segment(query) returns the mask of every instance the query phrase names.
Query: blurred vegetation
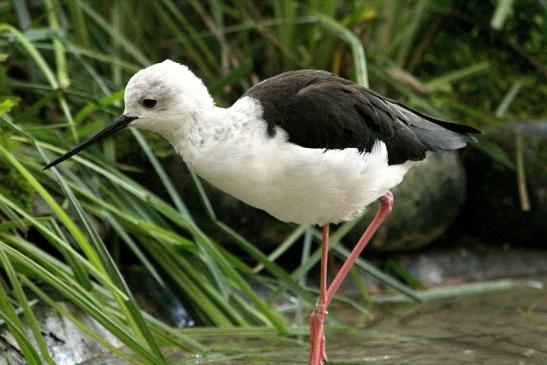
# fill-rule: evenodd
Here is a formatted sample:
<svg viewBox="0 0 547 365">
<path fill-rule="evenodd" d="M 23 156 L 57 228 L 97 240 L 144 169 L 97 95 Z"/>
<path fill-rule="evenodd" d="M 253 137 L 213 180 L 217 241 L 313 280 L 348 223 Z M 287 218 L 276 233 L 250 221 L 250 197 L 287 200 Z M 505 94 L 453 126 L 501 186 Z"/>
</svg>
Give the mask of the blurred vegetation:
<svg viewBox="0 0 547 365">
<path fill-rule="evenodd" d="M 363 1 L 197 1 L 13 0 L 0 2 L 0 257 L 0 323 L 8 327 L 29 364 L 53 363 L 30 307 L 28 296 L 40 299 L 85 330 L 84 325 L 61 308 L 45 288 L 52 290 L 90 315 L 121 340 L 131 353 L 120 350 L 91 333 L 105 348 L 132 362 L 161 364 L 166 362 L 161 349 L 169 344 L 193 351 L 207 350 L 191 338 L 191 330 L 176 330 L 140 310 L 120 271 L 120 262 L 111 255 L 118 246 L 147 271 L 159 286 L 172 288 L 198 323 L 222 327 L 243 326 L 272 326 L 285 333 L 292 323 L 277 312 L 273 304 L 281 298 L 296 303 L 297 311 L 307 311 L 315 302 L 306 284 L 306 274 L 318 260 L 317 231 L 300 226 L 270 257 L 218 220 L 201 188 L 201 197 L 213 222 L 245 255 L 244 260 L 223 248 L 198 227 L 164 168 L 161 157 L 173 152 L 159 138 L 134 131 L 120 135 L 48 172 L 40 171 L 43 164 L 109 123 L 122 110 L 124 82 L 138 69 L 167 58 L 183 62 L 203 78 L 219 105 L 229 106 L 249 86 L 266 77 L 294 68 L 317 68 L 333 71 L 428 113 L 486 128 L 501 126 L 505 120 L 545 118 L 546 72 L 546 9 L 544 1 L 379 0 Z M 275 263 L 276 258 L 305 235 L 301 266 L 291 272 Z M 359 267 L 386 284 L 413 297 L 414 291 L 362 261 Z M 500 148 L 482 142 L 478 147 L 500 162 L 510 159 Z M 333 235 L 333 252 L 342 255 L 336 246 L 350 226 L 349 222 Z M 164 189 L 153 192 L 147 189 L 152 170 Z M 269 295 L 264 298 L 255 294 L 255 287 L 265 288 Z M 37 200 L 42 210 L 33 209 Z"/>
</svg>

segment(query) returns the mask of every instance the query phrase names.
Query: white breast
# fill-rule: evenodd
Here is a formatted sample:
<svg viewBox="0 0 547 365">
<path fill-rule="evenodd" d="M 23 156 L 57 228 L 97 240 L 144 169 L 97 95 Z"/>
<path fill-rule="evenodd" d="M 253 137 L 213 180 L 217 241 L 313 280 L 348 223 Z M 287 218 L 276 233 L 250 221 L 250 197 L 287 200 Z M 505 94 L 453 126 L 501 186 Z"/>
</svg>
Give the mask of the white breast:
<svg viewBox="0 0 547 365">
<path fill-rule="evenodd" d="M 210 127 L 212 134 L 199 146 L 182 143 L 176 147 L 190 167 L 200 176 L 215 186 L 250 205 L 264 210 L 279 220 L 303 224 L 316 224 L 335 223 L 352 219 L 361 213 L 364 207 L 376 200 L 400 182 L 413 163 L 409 162 L 399 165 L 387 165 L 387 149 L 383 142 L 377 142 L 370 153 L 361 153 L 356 149 L 330 150 L 306 148 L 287 142 L 287 137 L 281 129 L 273 138 L 266 134 L 266 122 L 249 113 L 249 105 L 238 105 L 241 100 L 223 114 L 223 121 Z M 246 97 L 242 102 L 251 103 L 256 101 Z M 222 129 L 215 133 L 214 126 Z M 260 112 L 254 104 L 256 114 Z M 232 120 L 226 124 L 226 118 Z"/>
</svg>

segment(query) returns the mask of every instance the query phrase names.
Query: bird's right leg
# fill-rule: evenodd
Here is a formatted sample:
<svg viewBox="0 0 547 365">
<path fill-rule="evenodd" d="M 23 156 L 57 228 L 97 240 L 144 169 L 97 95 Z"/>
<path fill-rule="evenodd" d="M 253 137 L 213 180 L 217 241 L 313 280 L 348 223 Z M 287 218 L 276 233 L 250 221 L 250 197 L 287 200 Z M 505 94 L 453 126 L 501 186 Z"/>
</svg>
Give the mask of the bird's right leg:
<svg viewBox="0 0 547 365">
<path fill-rule="evenodd" d="M 315 308 L 309 316 L 310 332 L 310 342 L 309 365 L 322 365 L 325 360 L 326 362 L 326 348 L 324 330 L 325 318 L 327 313 L 326 310 L 327 305 L 326 301 L 327 289 L 327 270 L 328 252 L 329 230 L 329 225 L 327 224 L 322 227 L 322 254 L 321 263 L 320 286 L 320 294 Z"/>
<path fill-rule="evenodd" d="M 393 194 L 389 191 L 379 199 L 380 205 L 378 211 L 370 224 L 363 234 L 328 288 L 326 287 L 327 279 L 327 267 L 328 249 L 329 229 L 328 225 L 323 226 L 322 245 L 321 275 L 320 282 L 320 294 L 316 307 L 309 317 L 310 321 L 310 343 L 311 347 L 309 357 L 309 365 L 322 365 L 326 358 L 326 354 L 324 330 L 324 323 L 326 315 L 326 309 L 340 285 L 361 253 L 377 230 L 386 218 L 391 212 L 393 204 Z"/>
</svg>

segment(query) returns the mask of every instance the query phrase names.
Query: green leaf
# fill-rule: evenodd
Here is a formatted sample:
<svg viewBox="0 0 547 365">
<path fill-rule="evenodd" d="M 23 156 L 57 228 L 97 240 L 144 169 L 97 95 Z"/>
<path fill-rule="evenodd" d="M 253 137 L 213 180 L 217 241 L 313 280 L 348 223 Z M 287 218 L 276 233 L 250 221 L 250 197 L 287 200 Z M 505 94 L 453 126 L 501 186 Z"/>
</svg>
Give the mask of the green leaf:
<svg viewBox="0 0 547 365">
<path fill-rule="evenodd" d="M 499 0 L 491 20 L 490 25 L 493 29 L 497 30 L 501 30 L 507 19 L 507 18 L 511 16 L 513 12 L 513 0 Z"/>
<path fill-rule="evenodd" d="M 31 329 L 35 340 L 42 355 L 46 362 L 51 365 L 55 365 L 55 364 L 49 353 L 48 347 L 45 340 L 42 335 L 39 324 L 32 310 L 29 302 L 24 292 L 21 284 L 13 267 L 4 250 L 0 246 L 0 263 L 6 272 L 12 286 L 14 294 L 22 308 L 27 323 Z"/>
<path fill-rule="evenodd" d="M 8 113 L 19 103 L 19 99 L 17 98 L 6 98 L 0 102 L 0 116 L 1 116 Z"/>
</svg>

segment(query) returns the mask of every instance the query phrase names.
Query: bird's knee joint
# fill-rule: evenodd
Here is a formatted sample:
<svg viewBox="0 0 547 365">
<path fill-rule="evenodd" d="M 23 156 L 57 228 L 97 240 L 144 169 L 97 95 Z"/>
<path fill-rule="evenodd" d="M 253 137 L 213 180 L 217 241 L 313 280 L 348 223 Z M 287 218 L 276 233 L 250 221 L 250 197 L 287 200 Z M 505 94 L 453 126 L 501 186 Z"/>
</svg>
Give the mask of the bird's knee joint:
<svg viewBox="0 0 547 365">
<path fill-rule="evenodd" d="M 394 197 L 392 192 L 390 191 L 388 191 L 380 198 L 380 202 L 382 206 L 384 209 L 388 209 L 389 212 L 391 212 L 394 200 Z"/>
</svg>

